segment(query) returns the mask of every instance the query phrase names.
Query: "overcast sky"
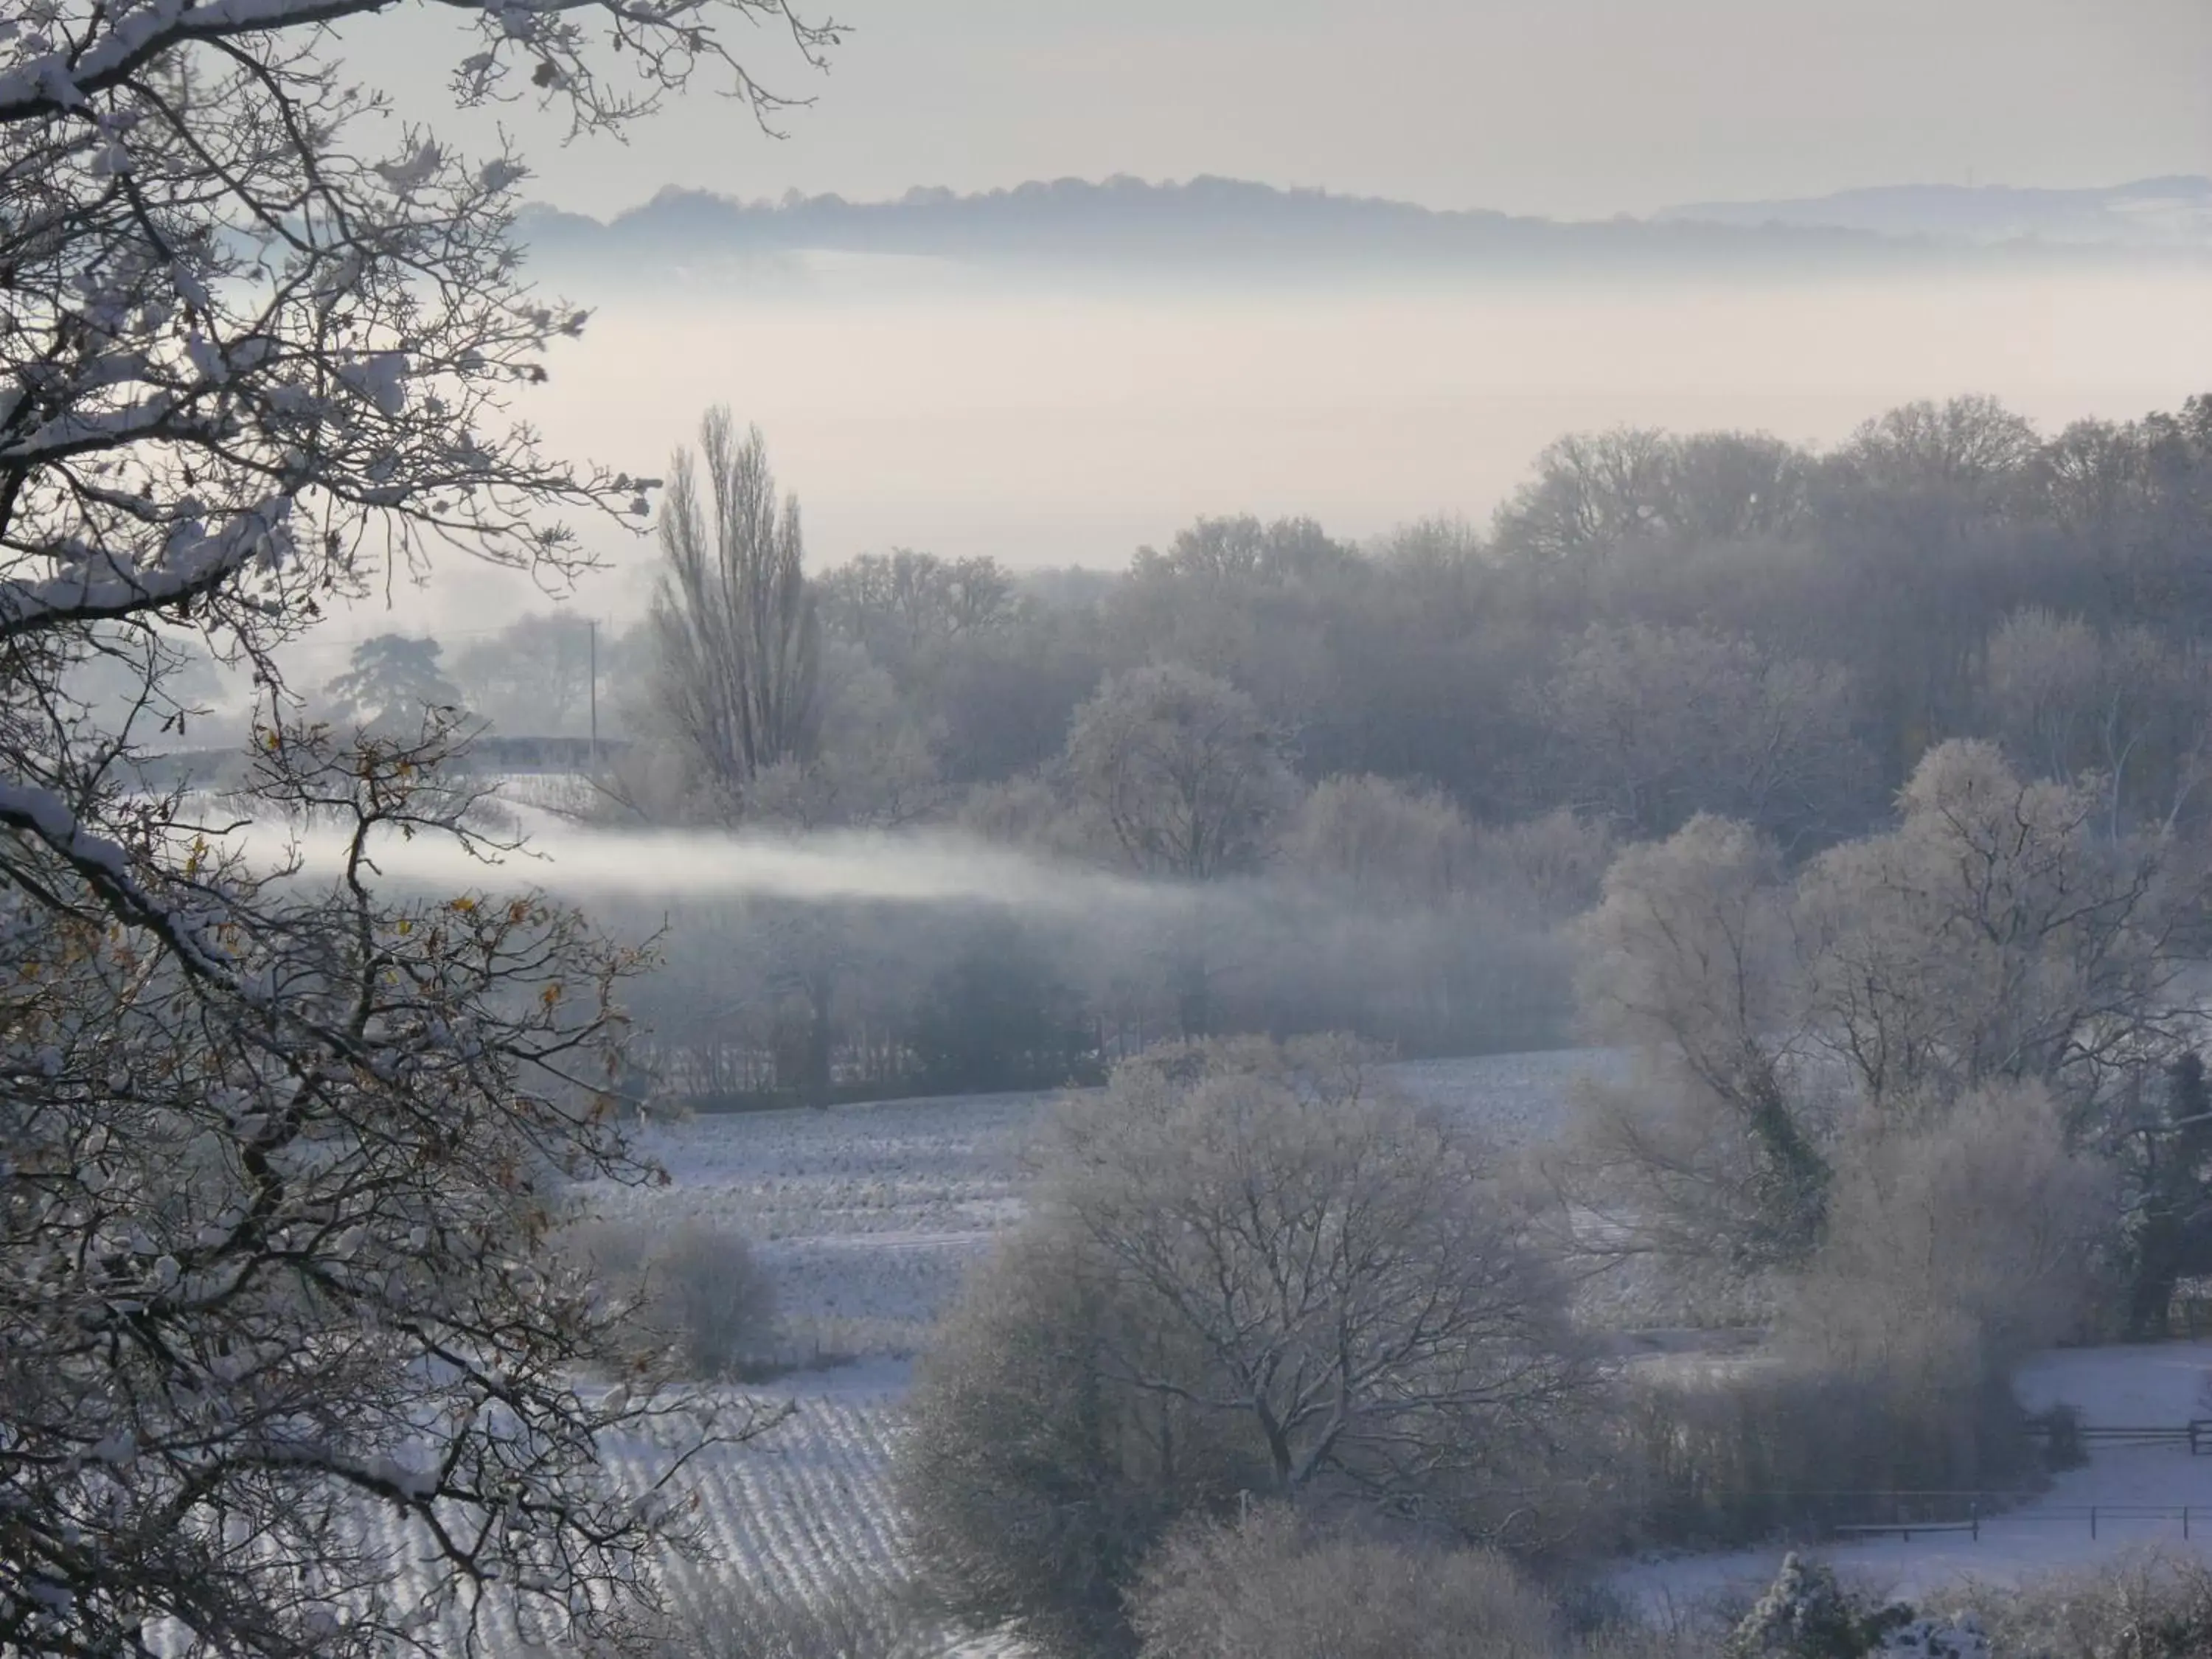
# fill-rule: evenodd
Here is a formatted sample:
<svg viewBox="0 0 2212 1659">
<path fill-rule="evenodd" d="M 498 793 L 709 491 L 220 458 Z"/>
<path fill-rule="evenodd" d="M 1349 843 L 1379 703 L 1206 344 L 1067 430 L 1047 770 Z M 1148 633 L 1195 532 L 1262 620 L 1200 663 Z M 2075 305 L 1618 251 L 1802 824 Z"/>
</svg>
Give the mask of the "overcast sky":
<svg viewBox="0 0 2212 1659">
<path fill-rule="evenodd" d="M 976 190 L 1038 177 L 1218 173 L 1458 205 L 1579 216 L 1644 211 L 1681 199 L 1808 194 L 1864 184 L 1936 180 L 2075 185 L 2212 168 L 2212 0 L 835 0 L 834 15 L 854 27 L 832 75 L 817 78 L 764 32 L 746 58 L 773 87 L 817 94 L 781 143 L 761 137 L 732 103 L 694 96 L 636 131 L 628 146 L 602 142 L 549 154 L 533 122 L 508 118 L 543 161 L 536 195 L 603 214 L 674 183 L 754 198 L 797 189 L 875 198 L 922 183 Z M 351 43 L 360 69 L 403 88 L 405 106 L 455 129 L 431 66 L 451 63 L 450 26 L 411 7 L 369 22 Z"/>
</svg>

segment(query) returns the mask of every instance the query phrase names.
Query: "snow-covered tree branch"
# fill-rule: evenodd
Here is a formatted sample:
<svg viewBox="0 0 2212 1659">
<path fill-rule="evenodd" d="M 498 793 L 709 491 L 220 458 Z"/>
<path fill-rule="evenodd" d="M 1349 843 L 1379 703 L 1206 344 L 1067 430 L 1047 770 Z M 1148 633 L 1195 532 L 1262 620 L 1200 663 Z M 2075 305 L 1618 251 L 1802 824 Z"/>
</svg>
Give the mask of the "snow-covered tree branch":
<svg viewBox="0 0 2212 1659">
<path fill-rule="evenodd" d="M 375 866 L 387 840 L 441 835 L 493 859 L 468 794 L 440 781 L 465 733 L 447 709 L 346 735 L 299 723 L 275 653 L 331 606 L 457 551 L 560 583 L 586 562 L 570 518 L 641 524 L 653 481 L 548 455 L 514 403 L 586 313 L 529 287 L 507 233 L 520 157 L 459 155 L 347 79 L 328 25 L 386 9 L 370 0 L 31 0 L 0 17 L 0 1652 L 321 1655 L 392 1650 L 472 1619 L 489 1585 L 581 1626 L 616 1609 L 678 1506 L 605 1477 L 599 1447 L 610 1430 L 663 1440 L 672 1481 L 696 1451 L 749 1431 L 665 1390 L 611 1310 L 538 1249 L 568 1179 L 652 1179 L 611 1126 L 624 1027 L 615 994 L 641 961 L 528 890 L 394 896 Z M 766 20 L 787 32 L 798 69 L 818 65 L 837 34 L 770 0 L 510 0 L 451 6 L 480 37 L 453 76 L 464 105 L 529 97 L 567 112 L 577 133 L 618 127 L 704 72 L 766 121 L 783 105 L 724 48 L 717 25 Z M 143 744 L 191 716 L 179 673 L 200 648 L 257 672 L 268 707 L 241 798 L 212 805 L 148 785 Z M 437 1564 L 433 1604 L 402 1606 L 391 1588 L 398 1553 Z M 128 695 L 88 702 L 76 673 L 94 659 Z M 252 857 L 224 833 L 250 820 Z"/>
</svg>

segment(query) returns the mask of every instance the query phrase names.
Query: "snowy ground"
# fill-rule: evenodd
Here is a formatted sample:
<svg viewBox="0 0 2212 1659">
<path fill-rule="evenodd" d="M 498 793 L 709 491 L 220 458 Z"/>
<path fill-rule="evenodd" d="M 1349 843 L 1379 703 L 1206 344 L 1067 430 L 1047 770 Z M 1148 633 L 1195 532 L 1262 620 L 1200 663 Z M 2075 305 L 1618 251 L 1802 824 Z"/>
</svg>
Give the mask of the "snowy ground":
<svg viewBox="0 0 2212 1659">
<path fill-rule="evenodd" d="M 2096 1449 L 2087 1466 L 2057 1476 L 2050 1490 L 2029 1503 L 1982 1521 L 1978 1539 L 1964 1533 L 1924 1533 L 1829 1545 L 1815 1552 L 1847 1579 L 1875 1592 L 1911 1600 L 1927 1596 L 1965 1578 L 2008 1584 L 2042 1571 L 2086 1566 L 2146 1546 L 2212 1556 L 2212 1456 L 2192 1456 L 2186 1446 L 2123 1445 Z M 2016 1379 L 2016 1391 L 2030 1410 L 2063 1401 L 2077 1407 L 2086 1425 L 2105 1426 L 2177 1426 L 2212 1412 L 2203 1401 L 2206 1381 L 2212 1374 L 2212 1343 L 2059 1351 L 2038 1359 Z M 1763 1588 L 1774 1577 L 1784 1552 L 1776 1548 L 1641 1562 L 1614 1575 L 1615 1586 L 1657 1612 Z M 2156 1509 L 2174 1512 L 2149 1516 L 2125 1511 Z"/>
<path fill-rule="evenodd" d="M 791 1418 L 758 1442 L 719 1454 L 697 1471 L 707 1559 L 698 1568 L 676 1568 L 670 1590 L 678 1610 L 713 1607 L 717 1582 L 740 1581 L 798 1599 L 857 1583 L 895 1588 L 904 1580 L 890 1472 L 914 1356 L 965 1271 L 1021 1213 L 1024 1153 L 1056 1097 L 1031 1094 L 712 1116 L 643 1131 L 641 1148 L 669 1170 L 670 1185 L 647 1189 L 588 1187 L 580 1195 L 590 1213 L 659 1231 L 702 1218 L 745 1235 L 776 1285 L 787 1352 L 802 1361 L 817 1353 L 857 1360 L 798 1372 L 750 1395 L 793 1407 Z M 1574 1077 L 1618 1064 L 1603 1054 L 1558 1053 L 1410 1063 L 1393 1069 L 1409 1091 L 1480 1124 L 1504 1146 L 1528 1146 L 1553 1133 Z M 507 1620 L 488 1632 L 490 1659 L 523 1659 L 541 1650 L 542 1637 Z M 614 1449 L 614 1466 L 644 1479 L 658 1453 L 644 1444 Z M 971 1659 L 1006 1650 L 989 1642 L 947 1644 L 945 1654 Z"/>
<path fill-rule="evenodd" d="M 713 1117 L 648 1131 L 645 1143 L 672 1176 L 666 1188 L 591 1192 L 598 1212 L 656 1227 L 704 1217 L 747 1234 L 775 1281 L 793 1351 L 859 1357 L 862 1363 L 796 1374 L 769 1393 L 797 1405 L 793 1419 L 760 1444 L 731 1453 L 707 1474 L 702 1496 L 716 1570 L 804 1595 L 826 1578 L 901 1578 L 888 1462 L 902 1425 L 899 1401 L 931 1321 L 994 1237 L 1019 1218 L 1024 1153 L 1052 1097 L 1024 1095 Z M 2049 1568 L 2083 1565 L 2146 1543 L 2212 1551 L 2212 1460 L 2171 1446 L 2104 1447 L 2033 1503 L 1984 1521 L 1979 1536 L 1925 1533 L 1830 1547 L 1820 1552 L 1850 1577 L 1883 1593 L 1920 1596 L 1966 1577 L 2002 1582 Z M 2038 1362 L 2019 1382 L 2024 1405 L 2073 1402 L 2090 1425 L 2177 1425 L 2212 1411 L 2200 1397 L 2212 1367 L 2212 1344 L 2059 1352 Z M 1617 1071 L 1616 1058 L 1582 1051 L 1410 1063 L 1395 1069 L 1405 1086 L 1517 1146 L 1541 1142 L 1553 1131 L 1575 1077 Z M 1778 1548 L 1636 1563 L 1615 1576 L 1620 1589 L 1660 1610 L 1768 1583 L 1783 1553 Z M 2154 1517 L 2114 1512 L 2148 1505 L 2177 1512 Z M 1711 1343 L 1655 1341 L 1659 1352 Z M 2179 1509 L 2193 1509 L 2185 1547 Z"/>
<path fill-rule="evenodd" d="M 640 1144 L 672 1176 L 665 1188 L 586 1191 L 585 1200 L 592 1212 L 659 1229 L 702 1218 L 744 1235 L 775 1287 L 786 1348 L 795 1356 L 909 1357 L 923 1345 L 931 1322 L 990 1238 L 1019 1216 L 1020 1155 L 1049 1097 L 1010 1096 L 700 1117 L 690 1122 L 646 1131 Z"/>
<path fill-rule="evenodd" d="M 770 1600 L 800 1601 L 854 1589 L 896 1591 L 906 1580 L 889 1477 L 892 1443 L 902 1427 L 898 1402 L 909 1383 L 909 1367 L 880 1361 L 799 1379 L 793 1384 L 745 1391 L 763 1408 L 789 1407 L 790 1416 L 758 1439 L 712 1454 L 695 1466 L 700 1559 L 668 1563 L 667 1600 L 672 1613 L 711 1628 L 727 1585 L 739 1584 Z M 564 1650 L 558 1629 L 517 1612 L 510 1602 L 495 1596 L 477 1638 L 483 1659 L 532 1659 Z M 641 1437 L 610 1447 L 609 1467 L 643 1488 L 659 1473 L 666 1453 Z M 996 1647 L 948 1636 L 939 1650 L 945 1659 L 986 1659 Z M 404 1547 L 404 1523 L 384 1516 L 380 1521 Z M 463 1642 L 456 1626 L 446 1633 L 448 1650 L 462 1651 Z"/>
<path fill-rule="evenodd" d="M 794 1357 L 909 1358 L 924 1345 L 931 1322 L 990 1239 L 1020 1217 L 1023 1155 L 1055 1096 L 1023 1094 L 711 1116 L 644 1132 L 641 1148 L 668 1169 L 672 1184 L 657 1189 L 587 1189 L 585 1201 L 594 1214 L 659 1228 L 702 1217 L 747 1236 L 775 1284 L 783 1316 L 785 1348 Z M 1554 1130 L 1573 1078 L 1619 1064 L 1604 1054 L 1568 1051 L 1407 1063 L 1392 1069 L 1408 1091 L 1477 1122 L 1509 1146 L 1541 1140 Z"/>
</svg>

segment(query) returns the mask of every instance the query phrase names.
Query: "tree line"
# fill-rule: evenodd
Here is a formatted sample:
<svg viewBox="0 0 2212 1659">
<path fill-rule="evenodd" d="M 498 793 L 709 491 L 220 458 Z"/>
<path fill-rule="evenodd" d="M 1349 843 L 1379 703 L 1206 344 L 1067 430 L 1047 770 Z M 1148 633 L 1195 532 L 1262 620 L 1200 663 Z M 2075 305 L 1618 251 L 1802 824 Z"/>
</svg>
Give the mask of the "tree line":
<svg viewBox="0 0 2212 1659">
<path fill-rule="evenodd" d="M 2212 599 L 2200 552 L 2212 530 L 2212 398 L 2124 423 L 2084 421 L 2048 437 L 1990 398 L 1895 408 L 1826 451 L 1754 434 L 1618 430 L 1560 439 L 1488 526 L 1430 520 L 1357 547 L 1306 520 L 1204 519 L 1119 571 L 1038 570 L 899 550 L 808 574 L 799 507 L 775 483 L 764 441 L 717 412 L 673 473 L 653 602 L 644 621 L 601 641 L 599 707 L 624 741 L 583 806 L 602 820 L 779 830 L 933 828 L 1194 888 L 1238 878 L 1351 894 L 1410 916 L 1461 903 L 1528 993 L 1511 1011 L 1472 1008 L 1467 962 L 1369 963 L 1354 977 L 1389 988 L 1382 1012 L 1307 984 L 1288 990 L 1188 951 L 1114 969 L 1147 986 L 1119 1020 L 1097 984 L 1056 981 L 1019 1023 L 1079 1011 L 1050 1049 L 1127 1023 L 1148 1036 L 1342 1024 L 1426 1051 L 1556 1042 L 1565 1035 L 1565 975 L 1528 940 L 1590 901 L 1613 848 L 1668 836 L 1703 812 L 1748 824 L 1794 864 L 1883 823 L 1916 764 L 1947 738 L 1988 738 L 2026 777 L 2099 780 L 2102 835 L 2194 825 L 2203 811 L 2212 681 L 2199 641 Z M 415 644 L 417 696 L 453 698 L 514 732 L 586 701 L 580 623 L 532 617 L 437 665 L 434 642 Z M 923 1082 L 919 1060 L 870 1078 L 862 1036 L 902 1019 L 857 990 L 830 993 L 842 1086 L 881 1091 Z M 387 641 L 369 642 L 333 698 L 396 708 Z"/>
<path fill-rule="evenodd" d="M 1109 678 L 1170 664 L 1242 690 L 1290 768 L 1305 781 L 1363 774 L 1440 790 L 1478 823 L 1506 823 L 1565 806 L 1637 840 L 1668 834 L 1698 811 L 1731 812 L 1795 843 L 1821 846 L 1880 818 L 1922 752 L 1947 736 L 1999 736 L 2041 772 L 2107 772 L 2126 817 L 2185 809 L 2193 790 L 2194 641 L 2212 601 L 2200 553 L 2212 520 L 2212 398 L 2124 423 L 2084 420 L 2048 438 L 1990 398 L 1970 397 L 1893 409 L 1825 452 L 1753 434 L 1620 429 L 1558 441 L 1489 526 L 1422 521 L 1358 547 L 1304 520 L 1204 519 L 1120 571 L 1011 571 L 991 560 L 894 550 L 807 575 L 797 503 L 778 494 L 763 442 L 712 416 L 697 453 L 708 482 L 677 477 L 662 526 L 663 586 L 650 618 L 605 643 L 608 717 L 685 754 L 690 788 L 653 791 L 643 809 L 744 822 L 894 822 L 953 810 L 966 791 L 1048 773 L 1062 759 L 1076 712 Z M 520 733 L 572 704 L 585 667 L 545 617 L 470 647 L 453 689 L 501 728 Z M 901 795 L 831 799 L 818 780 L 890 744 L 907 748 Z M 765 720 L 760 749 L 722 734 Z M 781 700 L 740 720 L 741 694 Z"/>
</svg>

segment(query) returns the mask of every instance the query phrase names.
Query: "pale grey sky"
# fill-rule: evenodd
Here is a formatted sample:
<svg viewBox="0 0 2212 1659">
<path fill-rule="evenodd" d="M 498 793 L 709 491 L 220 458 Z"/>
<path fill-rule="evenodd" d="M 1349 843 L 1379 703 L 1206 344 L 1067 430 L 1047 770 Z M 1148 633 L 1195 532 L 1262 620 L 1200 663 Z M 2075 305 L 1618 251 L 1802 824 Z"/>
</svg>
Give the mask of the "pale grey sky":
<svg viewBox="0 0 2212 1659">
<path fill-rule="evenodd" d="M 728 101 L 693 96 L 620 143 L 551 150 L 528 117 L 506 116 L 543 163 L 534 193 L 563 205 L 605 214 L 672 183 L 754 198 L 797 189 L 874 198 L 924 183 L 972 191 L 1037 177 L 1218 173 L 1465 206 L 1589 217 L 1704 198 L 1811 194 L 1860 184 L 1966 179 L 2063 186 L 2212 168 L 2212 0 L 818 0 L 855 29 L 832 75 L 817 78 L 764 31 L 750 58 L 772 86 L 817 94 L 781 143 L 762 137 Z M 403 91 L 404 106 L 465 134 L 441 106 L 451 25 L 406 5 L 354 31 L 358 67 Z"/>
</svg>

